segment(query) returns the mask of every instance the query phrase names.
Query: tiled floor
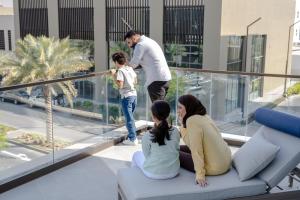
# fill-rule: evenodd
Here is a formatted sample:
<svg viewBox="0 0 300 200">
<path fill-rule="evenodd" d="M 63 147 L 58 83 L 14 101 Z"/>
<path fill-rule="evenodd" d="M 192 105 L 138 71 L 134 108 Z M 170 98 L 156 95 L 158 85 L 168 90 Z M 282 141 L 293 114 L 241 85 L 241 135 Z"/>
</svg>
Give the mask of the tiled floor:
<svg viewBox="0 0 300 200">
<path fill-rule="evenodd" d="M 137 150 L 140 149 L 140 145 L 136 147 L 118 145 L 120 146 L 114 146 L 98 153 L 94 154 L 94 155 L 42 177 L 16 188 L 2 194 L 0 194 L 0 200 L 75 200 L 112 200 L 117 199 L 117 190 L 116 173 L 118 169 L 129 166 L 132 154 Z"/>
<path fill-rule="evenodd" d="M 114 146 L 95 154 L 94 155 L 42 177 L 16 188 L 0 195 L 0 200 L 113 200 L 117 199 L 117 185 L 116 174 L 118 169 L 129 166 L 132 154 L 141 148 L 140 146 L 129 146 L 117 145 L 119 146 Z M 287 189 L 287 180 L 284 180 L 280 186 Z M 298 184 L 294 187 L 300 189 Z M 274 192 L 279 191 L 278 189 L 274 189 Z M 233 149 L 233 153 L 237 148 Z"/>
</svg>

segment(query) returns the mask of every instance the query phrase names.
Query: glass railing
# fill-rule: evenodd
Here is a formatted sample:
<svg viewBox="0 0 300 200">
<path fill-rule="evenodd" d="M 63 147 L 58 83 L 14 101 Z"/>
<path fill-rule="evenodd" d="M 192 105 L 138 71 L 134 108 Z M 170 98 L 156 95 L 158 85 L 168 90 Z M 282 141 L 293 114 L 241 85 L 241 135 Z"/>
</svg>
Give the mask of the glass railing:
<svg viewBox="0 0 300 200">
<path fill-rule="evenodd" d="M 124 118 L 121 110 L 119 93 L 112 77 L 105 72 L 94 75 L 90 75 L 78 74 L 85 77 L 74 77 L 67 81 L 59 80 L 46 84 L 35 83 L 23 86 L 22 85 L 11 87 L 19 89 L 1 88 L 0 96 L 0 184 L 3 184 L 30 172 L 52 165 L 58 162 L 80 153 L 82 149 L 101 144 L 126 135 L 125 131 L 114 131 L 124 126 Z M 148 109 L 149 105 L 145 91 L 143 86 L 138 86 L 138 104 L 136 108 L 135 115 L 136 122 L 140 120 L 146 123 L 149 119 Z M 139 82 L 143 84 L 144 76 L 142 71 L 137 71 Z M 63 88 L 70 84 L 75 90 L 74 97 L 71 96 L 72 91 Z M 53 91 L 51 99 L 47 101 L 47 88 Z"/>
<path fill-rule="evenodd" d="M 230 72 L 225 73 L 214 71 L 204 70 L 172 68 L 172 72 L 173 78 L 171 82 L 167 99 L 172 106 L 172 118 L 177 126 L 176 106 L 178 97 L 184 94 L 191 94 L 195 96 L 202 102 L 211 118 L 215 121 L 222 133 L 251 137 L 261 126 L 254 121 L 254 114 L 255 110 L 262 107 L 266 107 L 288 113 L 293 115 L 300 116 L 300 76 L 293 76 L 293 78 L 277 77 L 279 75 Z M 284 91 L 285 78 L 287 84 L 286 91 Z"/>
<path fill-rule="evenodd" d="M 124 118 L 121 110 L 119 93 L 112 77 L 103 72 L 78 76 L 65 79 L 8 88 L 0 87 L 0 178 L 0 184 L 8 182 L 25 174 L 54 164 L 75 154 L 88 147 L 106 142 L 119 137 L 117 129 L 123 127 L 123 137 L 126 132 L 124 128 Z M 262 107 L 267 107 L 295 115 L 300 116 L 300 106 L 299 85 L 294 86 L 294 90 L 290 89 L 294 84 L 300 81 L 300 77 L 290 76 L 295 79 L 287 79 L 288 96 L 284 95 L 284 88 L 285 76 L 280 77 L 268 75 L 246 74 L 233 72 L 230 74 L 203 70 L 172 68 L 172 79 L 166 100 L 170 103 L 172 110 L 170 119 L 173 125 L 178 125 L 177 113 L 177 98 L 184 94 L 192 94 L 201 100 L 211 118 L 215 121 L 222 133 L 251 137 L 261 125 L 254 122 L 253 115 L 256 109 Z M 137 70 L 138 78 L 138 98 L 135 116 L 136 122 L 141 121 L 147 124 L 151 122 L 150 101 L 145 86 L 145 76 L 142 70 Z M 60 89 L 63 84 L 73 85 L 77 89 L 75 97 L 65 95 L 69 92 Z M 47 87 L 55 90 L 47 104 L 46 91 Z M 298 91 L 298 95 L 291 95 L 293 91 Z"/>
</svg>

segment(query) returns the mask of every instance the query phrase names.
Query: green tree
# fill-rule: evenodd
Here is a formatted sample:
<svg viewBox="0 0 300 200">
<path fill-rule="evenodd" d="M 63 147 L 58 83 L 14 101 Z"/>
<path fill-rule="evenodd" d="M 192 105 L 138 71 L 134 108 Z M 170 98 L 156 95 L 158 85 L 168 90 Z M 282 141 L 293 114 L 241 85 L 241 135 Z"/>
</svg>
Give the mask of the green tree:
<svg viewBox="0 0 300 200">
<path fill-rule="evenodd" d="M 166 44 L 165 47 L 165 51 L 168 58 L 169 55 L 169 59 L 171 59 L 172 60 L 168 60 L 171 65 L 175 65 L 177 62 L 177 64 L 181 64 L 181 59 L 184 54 L 186 50 L 187 49 L 183 46 L 178 44 L 172 43 L 170 44 Z"/>
<path fill-rule="evenodd" d="M 5 59 L 0 64 L 0 73 L 4 76 L 3 80 L 3 84 L 9 86 L 9 85 L 29 83 L 36 81 L 44 81 L 59 78 L 64 74 L 73 73 L 82 70 L 86 70 L 93 65 L 88 58 L 90 53 L 86 52 L 81 52 L 78 48 L 70 46 L 70 40 L 67 38 L 61 40 L 53 38 L 49 38 L 44 36 L 38 37 L 33 37 L 32 35 L 28 35 L 22 40 L 17 40 L 15 55 Z M 47 133 L 46 137 L 48 142 L 52 142 L 52 112 L 52 95 L 57 95 L 58 92 L 64 94 L 72 107 L 73 103 L 73 99 L 77 94 L 77 92 L 72 81 L 67 81 L 44 85 L 43 86 L 47 117 L 47 121 L 46 125 Z"/>
<path fill-rule="evenodd" d="M 121 41 L 115 41 L 117 42 L 113 42 L 111 43 L 110 52 L 110 57 L 115 53 L 119 51 L 125 52 L 129 57 L 131 52 L 131 50 L 130 49 L 125 42 Z"/>
<path fill-rule="evenodd" d="M 300 82 L 299 82 L 297 83 L 296 83 L 292 86 L 287 89 L 286 95 L 289 96 L 296 95 L 300 94 Z"/>
<path fill-rule="evenodd" d="M 170 82 L 168 92 L 166 97 L 166 101 L 170 104 L 171 108 L 175 110 L 177 99 L 177 98 L 184 93 L 185 85 L 184 81 L 183 76 L 179 75 L 181 74 L 176 74 L 176 71 L 171 71 L 172 75 L 172 79 Z M 178 84 L 178 89 L 177 86 L 177 82 Z M 178 93 L 178 96 L 177 95 Z"/>
</svg>

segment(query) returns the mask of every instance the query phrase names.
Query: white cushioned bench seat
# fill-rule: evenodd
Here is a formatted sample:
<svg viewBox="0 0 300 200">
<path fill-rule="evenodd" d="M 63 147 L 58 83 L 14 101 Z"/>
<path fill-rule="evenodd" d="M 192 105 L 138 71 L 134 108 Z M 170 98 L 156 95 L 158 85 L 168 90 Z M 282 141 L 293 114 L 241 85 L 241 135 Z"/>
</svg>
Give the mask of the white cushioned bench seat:
<svg viewBox="0 0 300 200">
<path fill-rule="evenodd" d="M 264 181 L 256 178 L 242 182 L 240 181 L 236 171 L 232 168 L 228 173 L 218 176 L 208 176 L 207 180 L 209 184 L 206 188 L 202 188 L 194 183 L 195 174 L 180 168 L 180 174 L 175 178 L 167 180 L 153 180 L 145 177 L 139 168 L 128 168 L 119 170 L 118 175 L 119 192 L 123 199 L 130 200 L 196 200 L 194 199 L 201 200 L 201 199 L 210 200 L 233 198 L 257 195 L 266 193 L 266 189 L 267 187 Z"/>
</svg>

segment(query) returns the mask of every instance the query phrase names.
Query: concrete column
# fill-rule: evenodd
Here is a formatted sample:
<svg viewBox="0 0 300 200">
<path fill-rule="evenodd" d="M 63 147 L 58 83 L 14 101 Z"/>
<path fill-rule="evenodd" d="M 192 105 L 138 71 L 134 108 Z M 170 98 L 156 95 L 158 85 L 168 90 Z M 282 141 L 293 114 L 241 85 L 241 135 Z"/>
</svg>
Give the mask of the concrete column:
<svg viewBox="0 0 300 200">
<path fill-rule="evenodd" d="M 94 0 L 93 5 L 94 3 L 94 44 L 95 58 L 94 56 L 95 64 L 95 72 L 99 72 L 103 71 L 108 70 L 108 50 L 107 52 L 108 45 L 106 39 L 106 5 L 105 0 Z M 107 84 L 106 77 L 103 76 L 102 78 L 98 77 L 95 81 L 95 95 L 94 99 L 97 103 L 101 104 L 105 104 L 105 102 L 107 106 Z"/>
<path fill-rule="evenodd" d="M 222 1 L 218 0 L 208 0 L 210 1 L 205 1 L 204 6 L 204 23 L 203 56 L 203 69 L 218 70 L 220 63 L 220 53 L 221 31 L 221 25 L 222 5 Z"/>
<path fill-rule="evenodd" d="M 221 36 L 220 39 L 220 50 L 219 63 L 218 70 L 225 70 L 225 71 L 227 70 L 228 54 L 229 38 L 229 36 Z M 216 65 L 215 67 L 217 67 Z"/>
<path fill-rule="evenodd" d="M 203 69 L 216 70 L 220 70 L 225 68 L 227 61 L 227 55 L 223 51 L 226 47 L 226 38 L 221 38 L 221 27 L 222 5 L 222 1 L 218 0 L 210 0 L 204 2 L 204 15 L 203 52 Z M 212 92 L 213 98 L 211 101 L 211 116 L 215 119 L 223 120 L 225 113 L 226 84 L 227 83 L 218 77 L 222 76 L 213 74 L 212 77 L 213 84 Z"/>
<path fill-rule="evenodd" d="M 19 15 L 19 9 L 18 0 L 13 0 L 14 17 L 14 25 L 15 29 L 14 30 L 14 34 L 12 34 L 12 36 L 14 35 L 15 37 L 15 41 L 19 39 L 20 39 L 20 30 Z"/>
<path fill-rule="evenodd" d="M 252 41 L 253 35 L 249 35 L 248 38 L 247 51 L 246 60 L 247 58 L 246 67 L 246 72 L 250 72 L 251 70 L 251 60 L 252 54 L 251 56 L 252 52 Z"/>
<path fill-rule="evenodd" d="M 47 1 L 48 13 L 48 23 L 49 33 L 49 37 L 52 37 L 59 38 L 59 26 L 58 9 L 58 0 L 49 0 Z"/>
<path fill-rule="evenodd" d="M 95 37 L 94 41 L 95 51 L 95 71 L 97 72 L 104 71 L 108 69 L 108 62 L 107 47 L 108 47 L 106 39 L 106 7 L 105 0 L 94 0 L 94 33 Z"/>
<path fill-rule="evenodd" d="M 215 104 L 213 104 L 212 107 L 212 116 L 216 119 L 223 120 L 226 113 L 226 105 L 225 107 L 226 99 L 226 88 L 228 83 L 228 79 L 226 79 L 226 75 L 218 74 L 213 74 L 212 76 L 216 77 L 212 80 L 214 81 L 213 86 L 214 101 L 211 102 Z M 218 67 L 213 69 L 218 70 L 227 70 L 227 64 L 229 37 L 227 36 L 221 36 L 219 42 L 220 40 L 219 49 L 219 58 L 215 59 L 219 61 L 218 65 L 209 65 L 208 64 L 208 69 L 212 69 L 210 67 Z"/>
<path fill-rule="evenodd" d="M 161 47 L 163 50 L 163 13 L 164 1 L 160 0 L 149 0 L 150 12 L 150 37 L 158 43 Z"/>
</svg>

